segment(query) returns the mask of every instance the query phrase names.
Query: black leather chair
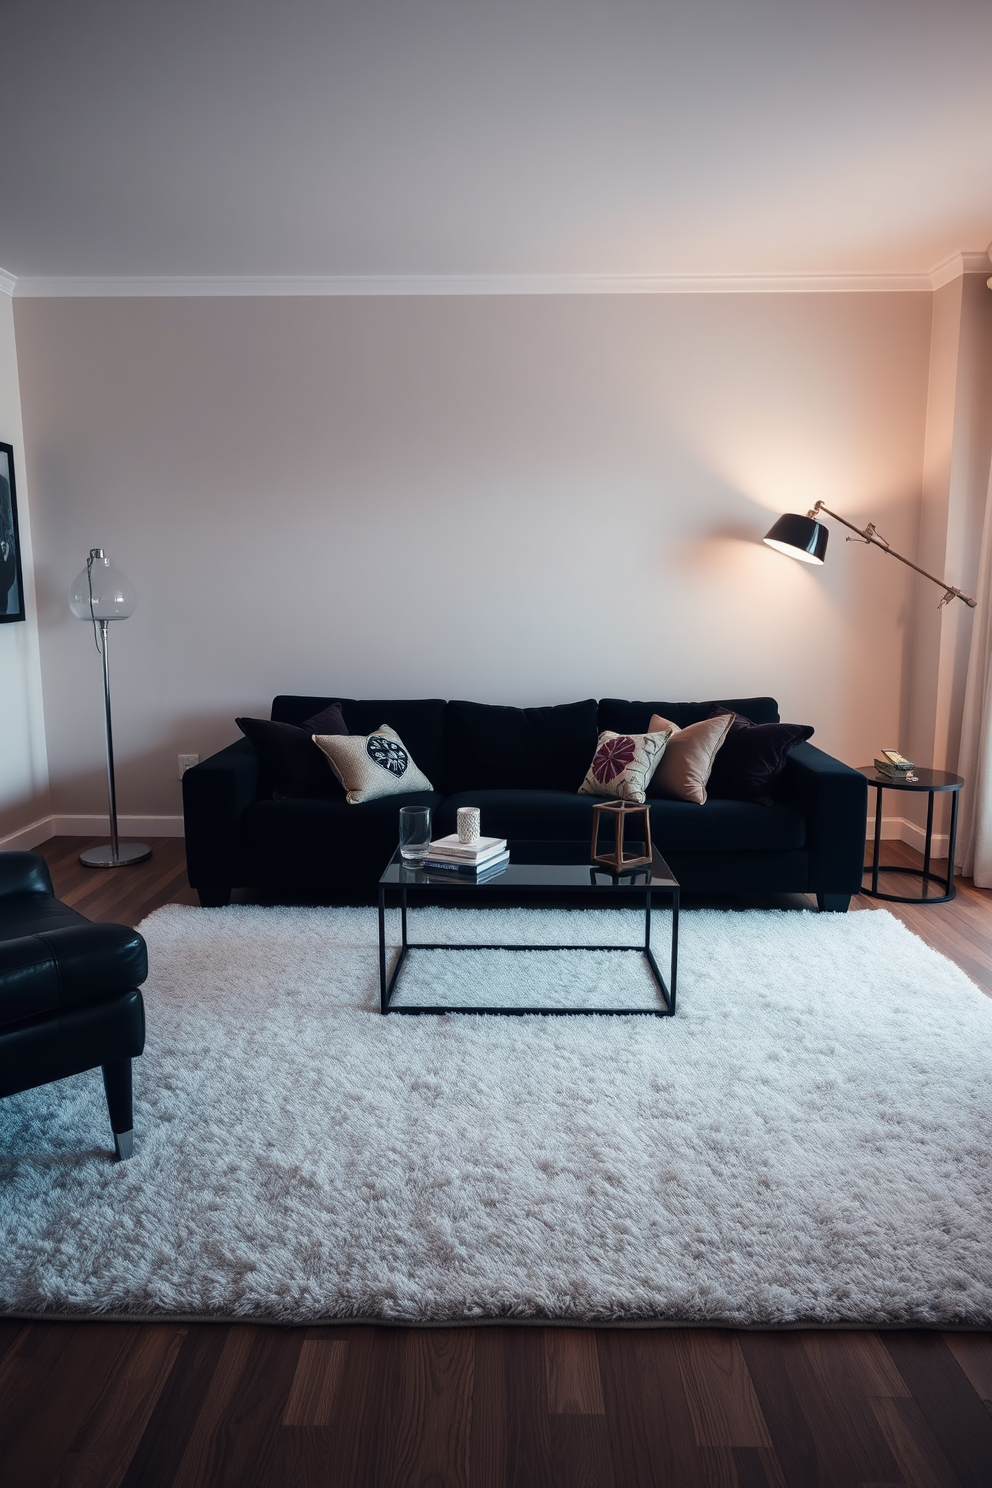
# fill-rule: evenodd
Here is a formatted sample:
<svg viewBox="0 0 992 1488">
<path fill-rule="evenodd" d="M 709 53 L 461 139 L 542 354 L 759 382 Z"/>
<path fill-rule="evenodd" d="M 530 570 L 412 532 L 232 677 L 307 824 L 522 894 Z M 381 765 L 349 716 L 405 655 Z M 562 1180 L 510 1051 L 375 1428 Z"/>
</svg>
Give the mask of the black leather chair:
<svg viewBox="0 0 992 1488">
<path fill-rule="evenodd" d="M 128 1158 L 133 1151 L 132 1058 L 142 1054 L 145 1030 L 143 999 L 138 988 L 148 975 L 145 941 L 132 927 L 92 922 L 56 898 L 45 859 L 32 852 L 0 852 L 0 1098 L 101 1066 L 118 1159 Z"/>
</svg>

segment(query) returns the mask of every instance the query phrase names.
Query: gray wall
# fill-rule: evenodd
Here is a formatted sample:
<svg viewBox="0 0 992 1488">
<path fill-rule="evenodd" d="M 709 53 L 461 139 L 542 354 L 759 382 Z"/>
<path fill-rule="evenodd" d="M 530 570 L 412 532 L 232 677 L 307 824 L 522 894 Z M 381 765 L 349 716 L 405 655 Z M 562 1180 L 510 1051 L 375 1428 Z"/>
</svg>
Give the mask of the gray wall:
<svg viewBox="0 0 992 1488">
<path fill-rule="evenodd" d="M 723 295 L 627 297 L 15 300 L 14 305 L 28 477 L 32 488 L 48 746 L 55 813 L 105 810 L 99 663 L 87 629 L 68 615 L 64 591 L 92 545 L 103 545 L 139 588 L 139 610 L 112 635 L 121 813 L 172 815 L 180 810 L 176 752 L 208 753 L 233 738 L 236 712 L 265 713 L 275 691 L 458 696 L 526 704 L 606 694 L 678 698 L 771 692 L 788 719 L 816 724 L 816 742 L 857 764 L 899 735 L 909 594 L 905 570 L 834 532 L 829 565 L 816 571 L 780 558 L 757 541 L 780 510 L 803 510 L 819 497 L 857 521 L 875 520 L 893 545 L 913 554 L 918 538 L 932 297 L 928 294 Z"/>
</svg>

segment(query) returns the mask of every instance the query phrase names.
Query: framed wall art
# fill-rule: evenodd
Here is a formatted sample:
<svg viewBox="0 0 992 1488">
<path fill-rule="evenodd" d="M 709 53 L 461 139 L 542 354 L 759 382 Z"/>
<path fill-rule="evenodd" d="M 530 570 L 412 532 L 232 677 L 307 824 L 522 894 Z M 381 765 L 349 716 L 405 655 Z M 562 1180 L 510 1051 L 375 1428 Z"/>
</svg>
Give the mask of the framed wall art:
<svg viewBox="0 0 992 1488">
<path fill-rule="evenodd" d="M 25 621 L 24 594 L 21 561 L 12 445 L 0 441 L 0 623 Z"/>
</svg>

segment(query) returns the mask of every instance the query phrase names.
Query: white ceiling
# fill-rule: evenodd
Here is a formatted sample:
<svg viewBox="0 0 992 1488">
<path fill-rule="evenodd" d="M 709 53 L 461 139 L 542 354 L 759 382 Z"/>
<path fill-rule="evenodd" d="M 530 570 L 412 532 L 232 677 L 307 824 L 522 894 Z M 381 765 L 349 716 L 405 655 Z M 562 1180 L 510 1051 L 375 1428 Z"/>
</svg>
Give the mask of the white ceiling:
<svg viewBox="0 0 992 1488">
<path fill-rule="evenodd" d="M 988 0 L 303 0 L 5 0 L 0 8 L 0 266 L 27 281 L 50 276 L 919 274 L 958 250 L 984 250 L 992 234 L 992 15 Z"/>
</svg>

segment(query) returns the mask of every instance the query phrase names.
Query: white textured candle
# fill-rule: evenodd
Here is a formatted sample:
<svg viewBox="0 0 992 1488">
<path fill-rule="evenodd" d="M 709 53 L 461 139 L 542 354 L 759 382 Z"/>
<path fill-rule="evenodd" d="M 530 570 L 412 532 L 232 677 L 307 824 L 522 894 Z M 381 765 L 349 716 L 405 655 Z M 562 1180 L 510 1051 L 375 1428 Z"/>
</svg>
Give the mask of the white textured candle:
<svg viewBox="0 0 992 1488">
<path fill-rule="evenodd" d="M 468 845 L 477 842 L 480 836 L 481 814 L 479 808 L 466 806 L 457 808 L 457 833 L 459 842 Z"/>
</svg>

